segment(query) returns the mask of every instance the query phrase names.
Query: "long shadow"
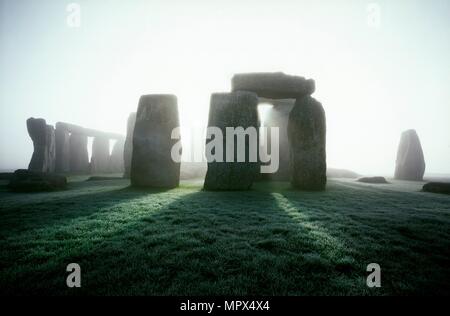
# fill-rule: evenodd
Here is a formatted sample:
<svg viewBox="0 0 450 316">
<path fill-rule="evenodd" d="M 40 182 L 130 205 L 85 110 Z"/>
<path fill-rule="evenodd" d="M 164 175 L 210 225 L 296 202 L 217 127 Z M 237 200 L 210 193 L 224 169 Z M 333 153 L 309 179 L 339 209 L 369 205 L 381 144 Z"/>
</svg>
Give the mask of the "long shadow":
<svg viewBox="0 0 450 316">
<path fill-rule="evenodd" d="M 61 225 L 81 217 L 88 217 L 96 213 L 110 209 L 119 204 L 127 203 L 133 200 L 141 198 L 146 195 L 162 193 L 168 190 L 161 189 L 150 189 L 134 188 L 130 186 L 108 186 L 99 182 L 92 184 L 83 184 L 83 190 L 77 190 L 81 188 L 78 184 L 72 186 L 69 190 L 43 194 L 37 193 L 25 194 L 13 193 L 14 198 L 14 202 L 3 204 L 0 208 L 0 237 L 5 237 L 10 236 L 15 233 L 26 231 L 33 229 L 48 228 L 54 225 Z"/>
<path fill-rule="evenodd" d="M 68 222 L 53 222 L 54 230 L 43 236 L 38 236 L 34 248 L 19 239 L 9 249 L 14 255 L 6 259 L 18 263 L 20 270 L 8 268 L 1 275 L 6 278 L 4 287 L 15 293 L 76 294 L 222 295 L 392 294 L 401 289 L 408 293 L 418 293 L 427 279 L 433 281 L 425 286 L 425 290 L 448 291 L 448 286 L 442 282 L 442 275 L 447 276 L 448 250 L 444 249 L 446 242 L 434 246 L 444 255 L 440 259 L 436 257 L 428 261 L 427 273 L 435 269 L 429 276 L 420 271 L 410 282 L 396 283 L 408 273 L 401 270 L 411 266 L 417 272 L 417 265 L 406 263 L 412 256 L 402 259 L 396 252 L 399 245 L 405 252 L 413 250 L 415 245 L 408 245 L 408 238 L 395 226 L 405 219 L 406 205 L 396 211 L 392 209 L 400 195 L 385 196 L 385 193 L 356 193 L 332 184 L 327 192 L 317 193 L 292 191 L 284 187 L 278 189 L 262 185 L 253 191 L 241 192 L 208 192 L 190 188 L 150 194 L 146 191 L 137 190 L 99 193 L 95 200 L 99 203 L 108 203 L 102 208 L 105 212 L 92 219 Z M 369 290 L 365 285 L 366 261 L 373 258 L 381 260 L 386 277 L 381 290 Z M 82 288 L 73 293 L 60 279 L 68 262 L 77 262 L 82 266 L 84 282 Z M 436 227 L 436 222 L 427 222 L 426 230 L 421 235 Z M 423 220 L 418 210 L 408 216 Z M 402 237 L 401 243 L 390 250 L 391 243 Z M 389 225 L 389 211 L 393 212 L 394 226 Z M 96 209 L 90 201 L 84 201 L 84 207 Z M 380 233 L 373 228 L 380 225 L 386 226 Z M 60 243 L 47 243 L 48 239 L 58 239 Z M 417 246 L 429 245 L 428 240 Z"/>
</svg>

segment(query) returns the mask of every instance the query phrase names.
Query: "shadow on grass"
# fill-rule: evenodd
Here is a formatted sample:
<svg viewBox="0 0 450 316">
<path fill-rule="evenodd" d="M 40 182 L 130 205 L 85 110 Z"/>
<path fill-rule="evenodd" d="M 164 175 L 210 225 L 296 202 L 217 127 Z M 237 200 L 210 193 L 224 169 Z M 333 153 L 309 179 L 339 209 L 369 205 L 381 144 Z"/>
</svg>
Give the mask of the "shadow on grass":
<svg viewBox="0 0 450 316">
<path fill-rule="evenodd" d="M 73 216 L 68 220 L 59 219 L 53 214 L 46 215 L 32 231 L 13 234 L 0 243 L 2 292 L 7 290 L 11 293 L 70 294 L 227 295 L 395 294 L 402 293 L 419 293 L 427 290 L 448 292 L 448 285 L 441 280 L 448 276 L 448 222 L 438 218 L 436 213 L 420 214 L 420 209 L 411 210 L 407 204 L 397 208 L 401 200 L 401 193 L 381 193 L 366 191 L 354 191 L 332 184 L 327 192 L 297 192 L 283 186 L 276 187 L 260 184 L 254 191 L 240 192 L 209 192 L 194 188 L 184 188 L 160 192 L 152 192 L 127 188 L 83 196 L 84 201 L 73 200 L 65 209 Z M 383 268 L 383 287 L 379 290 L 369 290 L 365 285 L 365 266 L 372 261 L 379 262 Z M 67 289 L 64 282 L 65 266 L 71 262 L 78 262 L 82 268 L 82 289 Z M 409 260 L 422 256 L 427 247 L 432 247 L 433 253 L 419 262 L 428 264 L 425 272 L 420 272 L 420 266 Z M 431 231 L 447 240 L 432 244 L 426 237 Z M 408 278 L 408 268 L 415 272 L 412 278 Z M 52 209 L 58 205 L 49 203 Z"/>
</svg>

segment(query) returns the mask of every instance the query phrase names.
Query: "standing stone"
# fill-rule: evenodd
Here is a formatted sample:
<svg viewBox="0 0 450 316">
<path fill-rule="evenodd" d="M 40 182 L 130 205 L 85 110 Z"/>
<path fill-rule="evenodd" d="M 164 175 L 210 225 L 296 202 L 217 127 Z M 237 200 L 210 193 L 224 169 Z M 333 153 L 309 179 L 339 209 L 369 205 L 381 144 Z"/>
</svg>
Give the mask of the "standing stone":
<svg viewBox="0 0 450 316">
<path fill-rule="evenodd" d="M 91 173 L 108 173 L 109 161 L 110 156 L 109 149 L 110 143 L 108 138 L 104 137 L 95 137 L 92 144 L 92 154 L 91 158 L 90 169 Z"/>
<path fill-rule="evenodd" d="M 420 141 L 418 136 L 415 130 L 407 130 L 402 133 L 401 138 L 398 149 L 396 163 L 395 175 L 395 179 L 404 180 L 418 181 L 422 181 L 425 170 L 425 163 L 424 156 Z"/>
<path fill-rule="evenodd" d="M 132 186 L 171 188 L 179 186 L 180 170 L 180 163 L 173 160 L 171 156 L 172 147 L 179 141 L 171 138 L 173 129 L 179 127 L 179 119 L 176 95 L 145 95 L 140 97 L 133 136 L 133 149 L 130 177 Z"/>
<path fill-rule="evenodd" d="M 326 122 L 324 109 L 320 103 L 310 96 L 306 96 L 297 100 L 294 107 L 290 113 L 288 125 L 288 136 L 291 149 L 291 168 L 292 172 L 291 181 L 292 185 L 296 188 L 304 190 L 324 190 L 326 185 Z"/>
<path fill-rule="evenodd" d="M 119 173 L 124 172 L 124 141 L 122 138 L 121 140 L 117 140 L 113 147 L 110 158 L 109 159 L 109 166 L 108 168 L 109 172 L 115 173 Z"/>
<path fill-rule="evenodd" d="M 33 142 L 34 151 L 31 160 L 29 164 L 28 170 L 32 171 L 43 172 L 54 172 L 55 168 L 55 134 L 53 126 L 47 125 L 45 120 L 41 119 L 29 118 L 27 121 L 27 129 L 30 136 Z"/>
<path fill-rule="evenodd" d="M 264 126 L 271 127 L 278 127 L 279 131 L 279 167 L 277 172 L 265 174 L 264 178 L 279 181 L 289 181 L 291 176 L 290 165 L 290 146 L 288 141 L 287 128 L 290 113 L 296 101 L 290 98 L 289 100 L 273 100 L 269 102 L 274 106 L 267 110 L 264 123 Z M 268 130 L 268 141 L 269 153 L 272 148 L 270 133 L 272 133 Z"/>
<path fill-rule="evenodd" d="M 69 146 L 70 134 L 68 130 L 62 126 L 60 122 L 57 122 L 55 130 L 55 139 L 56 155 L 55 168 L 56 172 L 61 173 L 65 173 L 70 171 L 70 150 Z"/>
<path fill-rule="evenodd" d="M 86 135 L 72 133 L 70 137 L 69 143 L 70 151 L 70 171 L 74 173 L 78 173 L 85 174 L 89 173 L 90 166 L 89 165 L 89 157 L 87 147 L 88 139 Z"/>
<path fill-rule="evenodd" d="M 127 133 L 125 142 L 124 147 L 123 155 L 124 167 L 125 171 L 124 172 L 124 178 L 130 178 L 131 163 L 133 150 L 133 136 L 136 119 L 136 112 L 131 112 L 128 118 L 127 125 Z"/>
<path fill-rule="evenodd" d="M 246 136 L 245 145 L 245 162 L 237 162 L 237 140 L 234 141 L 234 162 L 226 162 L 226 155 L 227 151 L 226 140 L 226 127 L 241 127 L 245 129 L 252 127 L 258 129 L 259 125 L 258 113 L 257 111 L 258 99 L 256 94 L 251 92 L 234 92 L 232 93 L 214 93 L 211 98 L 208 127 L 218 127 L 222 132 L 223 137 L 222 141 L 223 149 L 223 162 L 208 162 L 208 167 L 204 185 L 204 190 L 247 190 L 251 188 L 252 184 L 259 177 L 260 166 L 258 162 L 258 156 L 256 162 L 249 162 L 250 150 L 250 146 L 256 146 L 256 151 L 259 145 L 257 135 L 256 144 L 251 144 Z M 208 140 L 207 144 L 212 141 L 214 140 Z"/>
</svg>

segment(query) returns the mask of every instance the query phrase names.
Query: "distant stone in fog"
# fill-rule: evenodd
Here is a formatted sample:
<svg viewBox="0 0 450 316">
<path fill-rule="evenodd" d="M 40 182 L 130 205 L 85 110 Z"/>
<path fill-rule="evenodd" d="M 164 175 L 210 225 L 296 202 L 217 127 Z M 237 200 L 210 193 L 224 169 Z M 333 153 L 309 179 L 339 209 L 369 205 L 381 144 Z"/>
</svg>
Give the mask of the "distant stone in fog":
<svg viewBox="0 0 450 316">
<path fill-rule="evenodd" d="M 276 99 L 298 98 L 303 96 L 310 95 L 315 91 L 315 84 L 314 80 L 296 76 L 288 75 L 281 72 L 275 72 L 271 73 L 243 73 L 234 75 L 232 79 L 232 91 L 247 91 L 256 93 L 260 97 Z"/>
<path fill-rule="evenodd" d="M 113 147 L 110 158 L 109 159 L 109 172 L 116 173 L 120 173 L 124 172 L 124 141 L 123 139 L 121 140 L 117 140 Z"/>
<path fill-rule="evenodd" d="M 295 100 L 291 99 L 269 100 L 260 98 L 258 102 L 272 104 L 273 106 L 266 111 L 265 115 L 264 126 L 271 127 L 279 127 L 279 167 L 277 172 L 271 173 L 263 174 L 263 179 L 267 179 L 279 181 L 289 181 L 291 176 L 290 165 L 290 147 L 287 134 L 287 127 L 289 119 L 289 114 L 295 104 Z M 267 144 L 270 149 L 271 147 L 270 129 L 268 130 L 267 139 Z"/>
<path fill-rule="evenodd" d="M 415 130 L 410 129 L 402 133 L 398 149 L 396 163 L 395 175 L 395 179 L 404 180 L 418 181 L 422 181 L 425 170 L 425 163 L 424 156 L 419 138 Z"/>
<path fill-rule="evenodd" d="M 33 142 L 34 151 L 28 168 L 30 171 L 45 172 L 55 172 L 55 132 L 53 126 L 47 125 L 45 120 L 41 119 L 29 118 L 27 121 L 27 129 L 30 136 Z"/>
<path fill-rule="evenodd" d="M 179 186 L 180 170 L 180 163 L 172 161 L 171 152 L 172 148 L 179 140 L 171 138 L 173 128 L 179 127 L 179 119 L 176 95 L 145 95 L 140 98 L 133 136 L 133 145 L 130 177 L 132 186 L 171 188 Z"/>
<path fill-rule="evenodd" d="M 291 149 L 291 169 L 292 173 L 291 180 L 292 185 L 296 188 L 304 190 L 324 190 L 326 185 L 326 121 L 324 109 L 320 103 L 310 96 L 297 99 L 294 107 L 290 113 L 288 127 L 288 136 Z"/>
<path fill-rule="evenodd" d="M 69 143 L 70 151 L 70 171 L 74 173 L 79 173 L 84 174 L 89 173 L 90 166 L 89 163 L 89 157 L 87 147 L 88 139 L 86 135 L 77 134 L 73 132 L 70 137 Z"/>
<path fill-rule="evenodd" d="M 124 165 L 124 178 L 130 178 L 131 163 L 133 150 L 133 136 L 136 119 L 136 112 L 131 112 L 128 118 L 127 125 L 127 133 L 125 142 L 124 147 L 123 157 Z"/>
<path fill-rule="evenodd" d="M 245 162 L 237 162 L 237 142 L 234 142 L 234 162 L 225 162 L 227 150 L 226 141 L 226 127 L 242 127 L 245 129 L 252 127 L 259 128 L 259 123 L 257 109 L 258 101 L 257 94 L 250 92 L 238 92 L 229 93 L 216 93 L 211 96 L 208 127 L 218 127 L 222 131 L 223 137 L 223 162 L 209 162 L 204 185 L 204 190 L 247 190 L 251 188 L 253 182 L 258 178 L 260 169 L 258 162 L 249 162 L 249 153 L 250 143 L 246 138 L 245 146 L 246 150 L 245 155 Z"/>
<path fill-rule="evenodd" d="M 90 167 L 91 173 L 104 173 L 108 172 L 109 162 L 109 149 L 110 143 L 108 138 L 104 137 L 94 137 L 92 144 L 92 153 Z"/>
<path fill-rule="evenodd" d="M 56 152 L 55 167 L 55 171 L 59 173 L 65 173 L 70 171 L 70 148 L 69 144 L 70 138 L 70 132 L 59 122 L 57 122 L 55 130 L 55 148 Z"/>
</svg>

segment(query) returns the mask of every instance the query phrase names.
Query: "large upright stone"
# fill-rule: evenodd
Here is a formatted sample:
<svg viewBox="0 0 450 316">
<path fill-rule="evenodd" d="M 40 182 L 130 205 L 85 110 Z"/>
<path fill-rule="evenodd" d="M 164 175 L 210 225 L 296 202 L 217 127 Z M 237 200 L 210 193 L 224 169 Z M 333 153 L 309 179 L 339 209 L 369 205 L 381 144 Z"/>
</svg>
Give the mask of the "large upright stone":
<svg viewBox="0 0 450 316">
<path fill-rule="evenodd" d="M 133 150 L 133 136 L 136 119 L 136 112 L 131 112 L 128 118 L 127 125 L 127 133 L 125 141 L 123 154 L 124 168 L 124 178 L 130 178 L 131 163 Z"/>
<path fill-rule="evenodd" d="M 288 125 L 288 136 L 291 149 L 291 169 L 292 171 L 291 182 L 294 187 L 303 190 L 324 190 L 326 185 L 326 122 L 324 109 L 320 103 L 310 96 L 306 96 L 297 100 L 294 107 L 290 113 Z"/>
<path fill-rule="evenodd" d="M 133 136 L 133 149 L 130 178 L 132 186 L 171 188 L 175 187 L 179 185 L 180 171 L 180 163 L 173 160 L 171 156 L 172 147 L 179 141 L 171 138 L 173 129 L 179 127 L 179 119 L 176 95 L 145 95 L 140 97 Z"/>
<path fill-rule="evenodd" d="M 120 173 L 124 172 L 124 141 L 123 139 L 121 140 L 117 140 L 113 147 L 109 160 L 109 166 L 108 168 L 109 172 L 116 173 Z"/>
<path fill-rule="evenodd" d="M 395 174 L 395 179 L 403 180 L 422 181 L 425 170 L 425 163 L 424 156 L 420 141 L 416 131 L 411 129 L 403 132 L 400 141 L 397 154 Z"/>
<path fill-rule="evenodd" d="M 109 165 L 109 159 L 110 155 L 109 150 L 110 143 L 108 138 L 104 137 L 95 137 L 92 144 L 92 153 L 91 158 L 90 169 L 91 173 L 107 173 Z"/>
<path fill-rule="evenodd" d="M 256 94 L 251 92 L 234 92 L 232 93 L 216 93 L 211 96 L 208 127 L 216 127 L 222 131 L 222 143 L 223 153 L 222 162 L 208 162 L 208 167 L 204 185 L 204 190 L 247 190 L 251 188 L 253 181 L 257 179 L 260 171 L 258 161 L 254 162 L 250 162 L 250 145 L 257 149 L 259 145 L 257 135 L 256 144 L 251 144 L 247 136 L 245 140 L 245 162 L 237 162 L 237 140 L 234 141 L 234 157 L 233 162 L 226 162 L 227 151 L 226 140 L 226 127 L 241 127 L 245 129 L 249 127 L 253 127 L 257 130 L 259 126 L 258 112 L 257 111 L 258 99 Z M 206 142 L 208 151 L 208 143 L 216 140 L 212 139 Z"/>
<path fill-rule="evenodd" d="M 278 181 L 289 181 L 291 176 L 290 165 L 290 146 L 288 141 L 287 128 L 289 118 L 289 114 L 295 104 L 295 100 L 293 99 L 272 100 L 260 99 L 259 102 L 272 104 L 273 106 L 266 111 L 264 119 L 264 126 L 271 128 L 273 127 L 277 127 L 279 132 L 278 149 L 279 147 L 279 169 L 274 173 L 265 173 L 263 178 Z M 269 148 L 269 154 L 272 150 L 276 150 L 276 146 L 271 143 L 271 131 L 269 128 L 267 136 L 267 144 Z"/>
<path fill-rule="evenodd" d="M 296 98 L 312 94 L 315 90 L 315 84 L 314 80 L 296 76 L 288 75 L 281 72 L 275 72 L 271 73 L 246 73 L 234 75 L 232 79 L 232 91 L 248 91 L 256 93 L 259 97 L 263 97 L 277 99 Z"/>
<path fill-rule="evenodd" d="M 69 145 L 70 135 L 69 131 L 59 122 L 57 121 L 55 131 L 55 146 L 56 154 L 55 167 L 55 171 L 59 173 L 65 173 L 70 171 L 70 149 Z"/>
<path fill-rule="evenodd" d="M 29 165 L 28 170 L 32 171 L 43 172 L 55 172 L 55 134 L 53 126 L 47 125 L 45 120 L 41 119 L 29 118 L 27 121 L 27 129 L 30 136 L 33 142 L 34 151 Z"/>
<path fill-rule="evenodd" d="M 89 173 L 90 168 L 89 161 L 89 157 L 87 147 L 88 139 L 86 135 L 77 134 L 73 132 L 70 137 L 69 143 L 70 151 L 70 171 L 74 173 L 85 174 Z"/>
</svg>

